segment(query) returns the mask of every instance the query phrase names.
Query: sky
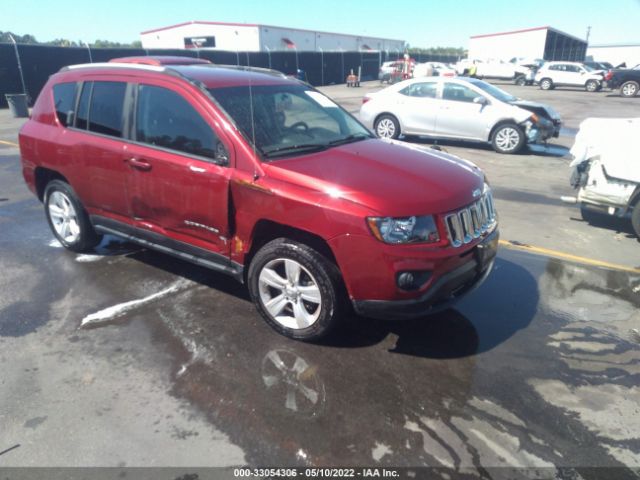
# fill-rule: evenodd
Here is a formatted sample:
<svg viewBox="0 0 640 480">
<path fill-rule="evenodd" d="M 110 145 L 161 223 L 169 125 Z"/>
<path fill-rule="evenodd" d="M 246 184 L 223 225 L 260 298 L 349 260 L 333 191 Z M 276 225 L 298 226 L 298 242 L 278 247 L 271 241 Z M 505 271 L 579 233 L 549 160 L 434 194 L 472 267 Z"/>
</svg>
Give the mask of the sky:
<svg viewBox="0 0 640 480">
<path fill-rule="evenodd" d="M 254 23 L 405 40 L 413 47 L 467 47 L 469 35 L 515 30 L 548 25 L 580 38 L 586 38 L 587 27 L 591 27 L 590 44 L 640 43 L 640 0 L 448 0 L 390 0 L 346 1 L 326 0 L 314 2 L 307 0 L 236 0 L 232 1 L 208 0 L 54 0 L 0 0 L 0 31 L 11 31 L 17 34 L 32 34 L 40 41 L 64 38 L 89 42 L 99 39 L 123 42 L 138 40 L 141 31 L 193 20 Z"/>
</svg>

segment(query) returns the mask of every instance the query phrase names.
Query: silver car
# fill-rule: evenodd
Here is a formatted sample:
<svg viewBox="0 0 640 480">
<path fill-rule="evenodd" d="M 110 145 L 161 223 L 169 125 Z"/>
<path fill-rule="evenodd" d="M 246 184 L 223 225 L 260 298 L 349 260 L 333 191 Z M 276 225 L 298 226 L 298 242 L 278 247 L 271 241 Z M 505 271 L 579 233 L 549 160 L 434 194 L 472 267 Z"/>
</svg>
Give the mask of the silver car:
<svg viewBox="0 0 640 480">
<path fill-rule="evenodd" d="M 521 100 L 490 84 L 477 79 L 462 77 L 453 78 L 423 77 L 404 81 L 364 97 L 359 118 L 381 138 L 397 138 L 402 134 L 487 142 L 499 153 L 516 153 L 528 143 L 542 142 L 559 135 L 561 124 L 560 115 L 547 105 Z"/>
</svg>

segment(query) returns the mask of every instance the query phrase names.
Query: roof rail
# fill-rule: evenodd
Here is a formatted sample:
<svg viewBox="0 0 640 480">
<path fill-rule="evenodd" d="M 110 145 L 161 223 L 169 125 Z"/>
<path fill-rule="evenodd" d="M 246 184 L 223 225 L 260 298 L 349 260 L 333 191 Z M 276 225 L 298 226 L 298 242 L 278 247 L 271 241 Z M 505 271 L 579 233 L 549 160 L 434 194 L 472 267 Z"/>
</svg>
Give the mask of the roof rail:
<svg viewBox="0 0 640 480">
<path fill-rule="evenodd" d="M 192 65 L 213 64 L 209 60 L 184 56 L 132 56 L 128 57 L 122 57 L 109 60 L 109 63 L 118 63 L 137 64 L 158 66 L 175 65 Z"/>
<path fill-rule="evenodd" d="M 90 63 L 71 65 L 63 67 L 58 71 L 61 72 L 72 70 L 87 68 L 114 68 L 137 69 L 158 72 L 166 72 L 167 69 L 165 67 L 150 65 L 139 64 L 129 63 L 119 63 L 99 62 L 94 63 Z"/>
</svg>

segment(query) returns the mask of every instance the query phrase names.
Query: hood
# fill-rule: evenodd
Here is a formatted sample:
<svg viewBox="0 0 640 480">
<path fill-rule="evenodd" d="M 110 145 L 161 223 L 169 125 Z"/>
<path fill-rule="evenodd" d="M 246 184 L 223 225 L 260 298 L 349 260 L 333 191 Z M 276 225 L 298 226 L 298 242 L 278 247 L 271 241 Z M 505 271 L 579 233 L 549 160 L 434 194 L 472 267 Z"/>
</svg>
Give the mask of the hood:
<svg viewBox="0 0 640 480">
<path fill-rule="evenodd" d="M 344 199 L 364 206 L 383 216 L 403 216 L 442 213 L 457 209 L 474 201 L 473 190 L 483 189 L 484 175 L 477 166 L 460 158 L 424 147 L 401 142 L 371 139 L 335 147 L 321 152 L 293 158 L 279 159 L 265 165 L 265 171 L 269 177 L 292 183 L 327 195 L 331 197 Z"/>
<path fill-rule="evenodd" d="M 552 120 L 561 120 L 560 115 L 551 107 L 545 104 L 524 100 L 519 99 L 514 101 L 510 102 L 511 104 L 529 111 L 538 115 L 541 115 L 548 118 Z"/>
</svg>

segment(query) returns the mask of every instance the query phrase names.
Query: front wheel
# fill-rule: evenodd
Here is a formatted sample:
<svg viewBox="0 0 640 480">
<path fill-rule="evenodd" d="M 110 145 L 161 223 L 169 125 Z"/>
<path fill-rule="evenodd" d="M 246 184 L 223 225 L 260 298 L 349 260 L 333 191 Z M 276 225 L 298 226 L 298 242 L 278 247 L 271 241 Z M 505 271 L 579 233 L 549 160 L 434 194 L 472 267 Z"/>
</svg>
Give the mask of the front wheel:
<svg viewBox="0 0 640 480">
<path fill-rule="evenodd" d="M 516 86 L 525 86 L 527 83 L 527 81 L 525 77 L 523 76 L 518 76 L 518 78 L 517 76 L 514 82 Z"/>
<path fill-rule="evenodd" d="M 394 116 L 386 114 L 379 117 L 376 121 L 374 126 L 374 130 L 377 136 L 381 138 L 397 139 L 400 134 L 400 126 L 398 120 Z"/>
<path fill-rule="evenodd" d="M 595 80 L 590 80 L 586 82 L 585 86 L 585 90 L 589 92 L 595 92 L 599 90 L 599 84 L 600 83 Z"/>
<path fill-rule="evenodd" d="M 496 128 L 492 137 L 492 146 L 496 152 L 504 154 L 510 154 L 518 152 L 523 146 L 525 142 L 525 136 L 523 130 L 518 125 L 511 123 L 506 123 Z"/>
<path fill-rule="evenodd" d="M 640 85 L 634 81 L 627 81 L 621 85 L 620 92 L 621 96 L 626 97 L 634 97 L 638 93 Z"/>
<path fill-rule="evenodd" d="M 52 231 L 57 240 L 67 249 L 77 252 L 84 252 L 92 249 L 100 243 L 102 237 L 96 233 L 91 224 L 89 217 L 77 196 L 70 185 L 60 180 L 53 180 L 47 184 L 44 194 L 44 202 L 46 217 Z"/>
<path fill-rule="evenodd" d="M 314 341 L 323 338 L 336 326 L 343 312 L 344 301 L 339 270 L 334 264 L 309 246 L 284 238 L 279 238 L 268 243 L 257 252 L 249 267 L 248 280 L 250 294 L 259 312 L 270 326 L 280 333 L 291 338 L 307 341 Z"/>
</svg>

